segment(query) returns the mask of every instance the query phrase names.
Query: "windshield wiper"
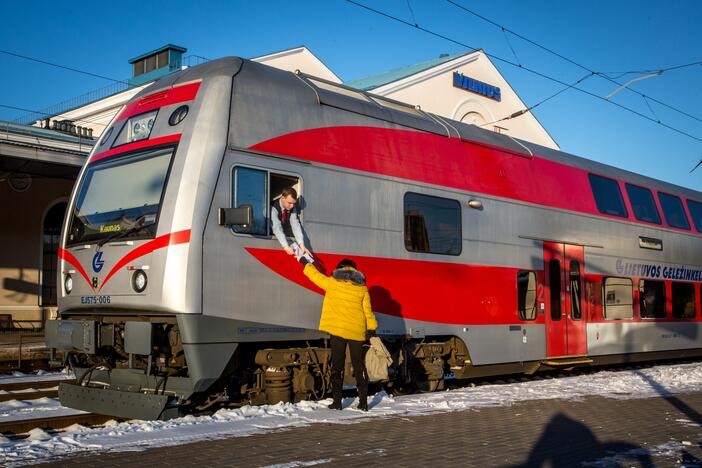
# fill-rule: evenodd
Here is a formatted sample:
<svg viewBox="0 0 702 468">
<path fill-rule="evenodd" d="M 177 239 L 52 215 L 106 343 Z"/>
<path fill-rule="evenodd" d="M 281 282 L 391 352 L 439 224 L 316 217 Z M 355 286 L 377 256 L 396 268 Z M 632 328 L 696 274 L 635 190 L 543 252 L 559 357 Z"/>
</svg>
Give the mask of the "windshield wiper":
<svg viewBox="0 0 702 468">
<path fill-rule="evenodd" d="M 114 233 L 102 239 L 97 242 L 97 247 L 100 248 L 108 242 L 121 238 L 125 237 L 132 233 L 137 232 L 143 229 L 147 228 L 156 224 L 155 222 L 144 224 L 145 219 L 147 215 L 141 215 L 135 222 L 133 226 L 125 230 L 121 230 Z"/>
</svg>

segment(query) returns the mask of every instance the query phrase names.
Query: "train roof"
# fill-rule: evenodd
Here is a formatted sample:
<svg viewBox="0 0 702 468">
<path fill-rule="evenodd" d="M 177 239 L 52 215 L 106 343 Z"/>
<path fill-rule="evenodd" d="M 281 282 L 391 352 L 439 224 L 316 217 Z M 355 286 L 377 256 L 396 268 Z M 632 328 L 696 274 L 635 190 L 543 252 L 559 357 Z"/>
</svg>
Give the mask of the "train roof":
<svg viewBox="0 0 702 468">
<path fill-rule="evenodd" d="M 265 87 L 298 83 L 302 81 L 315 91 L 318 103 L 381 120 L 399 126 L 494 147 L 505 150 L 510 153 L 528 157 L 535 156 L 628 182 L 702 201 L 702 192 L 694 190 L 550 148 L 427 112 L 408 104 L 373 94 L 369 92 L 302 73 L 286 71 L 239 57 L 226 57 L 201 64 L 165 77 L 139 93 L 137 97 L 152 93 L 157 89 L 173 86 L 177 81 L 181 83 L 223 74 L 231 75 L 244 74 L 248 71 L 255 74 L 258 86 Z M 261 78 L 271 81 L 266 83 Z"/>
</svg>

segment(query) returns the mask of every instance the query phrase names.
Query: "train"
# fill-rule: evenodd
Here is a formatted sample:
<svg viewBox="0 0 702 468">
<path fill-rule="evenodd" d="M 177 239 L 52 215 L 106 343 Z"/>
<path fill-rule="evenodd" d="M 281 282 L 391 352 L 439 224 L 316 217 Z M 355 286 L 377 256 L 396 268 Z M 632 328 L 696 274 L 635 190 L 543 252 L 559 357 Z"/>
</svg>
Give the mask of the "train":
<svg viewBox="0 0 702 468">
<path fill-rule="evenodd" d="M 262 404 L 324 398 L 329 391 L 330 352 L 327 335 L 317 329 L 323 294 L 303 275 L 301 264 L 282 250 L 270 231 L 270 206 L 284 187 L 295 187 L 307 245 L 314 253 L 318 269 L 328 274 L 342 257 L 352 259 L 365 274 L 380 336 L 393 357 L 385 385 L 396 392 L 442 390 L 449 380 L 701 355 L 700 286 L 702 279 L 702 193 L 432 114 L 410 105 L 302 73 L 285 71 L 237 57 L 226 57 L 167 75 L 140 92 L 117 114 L 94 147 L 72 193 L 59 245 L 58 317 L 46 323 L 46 344 L 74 370 L 77 381 L 60 385 L 60 401 L 65 406 L 124 418 L 166 419 L 227 404 Z"/>
</svg>

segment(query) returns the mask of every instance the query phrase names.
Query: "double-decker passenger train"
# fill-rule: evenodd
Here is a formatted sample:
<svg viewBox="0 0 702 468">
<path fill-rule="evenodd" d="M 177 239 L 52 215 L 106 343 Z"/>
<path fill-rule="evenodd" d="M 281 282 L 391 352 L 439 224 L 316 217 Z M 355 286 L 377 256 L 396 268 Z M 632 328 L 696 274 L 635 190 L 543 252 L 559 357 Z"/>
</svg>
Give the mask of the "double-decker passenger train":
<svg viewBox="0 0 702 468">
<path fill-rule="evenodd" d="M 114 119 L 92 151 L 74 190 L 64 225 L 60 250 L 59 319 L 47 324 L 47 345 L 63 352 L 79 380 L 60 386 L 63 405 L 122 417 L 167 418 L 221 401 L 259 403 L 321 398 L 328 389 L 329 355 L 325 333 L 317 331 L 323 293 L 304 277 L 300 263 L 285 253 L 270 232 L 269 207 L 285 186 L 297 188 L 307 245 L 314 251 L 319 268 L 329 273 L 341 258 L 352 258 L 366 275 L 380 334 L 394 357 L 389 382 L 397 388 L 439 389 L 447 378 L 463 378 L 626 361 L 701 355 L 700 286 L 702 279 L 702 193 L 697 192 L 430 114 L 417 108 L 300 73 L 291 73 L 239 58 L 224 58 L 166 76 L 137 95 Z"/>
</svg>

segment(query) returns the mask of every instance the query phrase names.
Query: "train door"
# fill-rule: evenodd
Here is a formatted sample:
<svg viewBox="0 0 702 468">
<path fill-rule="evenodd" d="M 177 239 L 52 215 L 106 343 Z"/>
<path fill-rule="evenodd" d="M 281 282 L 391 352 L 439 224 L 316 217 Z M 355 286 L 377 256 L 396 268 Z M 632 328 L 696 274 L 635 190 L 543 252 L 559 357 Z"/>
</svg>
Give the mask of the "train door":
<svg viewBox="0 0 702 468">
<path fill-rule="evenodd" d="M 548 242 L 544 242 L 545 285 L 547 300 L 549 306 L 545 317 L 547 341 L 547 357 L 569 356 L 586 354 L 586 330 L 583 311 L 584 248 L 580 246 Z"/>
</svg>

